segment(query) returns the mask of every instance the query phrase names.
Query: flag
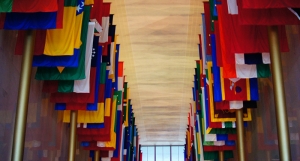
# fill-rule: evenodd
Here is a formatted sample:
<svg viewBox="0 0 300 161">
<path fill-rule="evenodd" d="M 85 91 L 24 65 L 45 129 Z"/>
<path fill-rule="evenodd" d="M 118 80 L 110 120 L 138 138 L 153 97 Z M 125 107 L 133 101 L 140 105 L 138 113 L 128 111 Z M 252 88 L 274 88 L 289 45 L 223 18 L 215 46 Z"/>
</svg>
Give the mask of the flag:
<svg viewBox="0 0 300 161">
<path fill-rule="evenodd" d="M 60 73 L 58 69 L 53 67 L 38 67 L 37 70 L 35 77 L 35 79 L 40 80 L 77 80 L 84 79 L 85 77 L 84 69 L 85 61 L 85 53 L 87 34 L 88 22 L 89 20 L 90 6 L 85 6 L 83 15 L 84 14 L 82 26 L 82 32 L 81 38 L 82 44 L 80 47 L 80 51 L 79 64 L 77 68 L 66 67 L 61 73 Z"/>
<path fill-rule="evenodd" d="M 34 55 L 33 58 L 33 62 L 32 66 L 35 67 L 55 67 L 59 66 L 68 67 L 78 67 L 79 57 L 80 54 L 78 49 L 77 51 L 75 48 L 74 53 L 74 55 L 70 56 L 56 56 L 38 55 Z"/>
<path fill-rule="evenodd" d="M 95 111 L 79 110 L 78 109 L 78 114 L 77 121 L 78 125 L 80 123 L 103 123 L 104 121 L 104 113 L 103 109 L 99 109 Z M 63 118 L 63 122 L 66 123 L 70 123 L 70 110 L 64 110 Z"/>
<path fill-rule="evenodd" d="M 117 132 L 116 134 L 117 136 L 116 149 L 115 149 L 113 154 L 114 158 L 120 158 L 121 156 L 120 152 L 122 141 L 121 143 L 121 138 L 123 134 L 121 133 L 123 133 L 122 128 L 123 130 L 122 125 L 122 119 L 123 121 L 122 115 L 123 115 L 121 111 L 119 110 L 118 109 L 117 116 L 117 127 L 116 125 Z"/>
<path fill-rule="evenodd" d="M 259 26 L 239 25 L 238 20 L 239 15 L 229 15 L 225 6 L 227 7 L 226 1 L 220 5 L 217 5 L 218 11 L 219 26 L 222 54 L 226 54 L 226 62 L 231 62 L 233 57 L 235 53 L 246 53 L 265 52 L 269 52 L 268 35 L 266 26 Z M 280 43 L 280 47 L 282 52 L 286 52 L 289 50 L 288 47 L 286 35 L 284 27 L 280 27 L 279 31 Z"/>
<path fill-rule="evenodd" d="M 276 8 L 280 8 L 293 7 L 300 8 L 300 6 L 299 1 L 295 0 L 271 0 L 273 1 L 265 0 L 243 0 L 243 5 L 240 7 L 246 8 L 261 9 Z"/>
<path fill-rule="evenodd" d="M 116 133 L 115 129 L 117 113 L 116 106 L 116 97 L 114 96 L 111 114 L 111 124 L 109 128 L 109 134 L 105 136 L 107 137 L 108 135 L 109 139 L 109 140 L 104 142 L 102 141 L 96 141 L 98 142 L 93 141 L 89 142 L 88 146 L 85 146 L 84 149 L 87 150 L 95 149 L 100 150 L 114 150 L 116 147 Z"/>
<path fill-rule="evenodd" d="M 57 92 L 55 93 L 51 93 L 50 100 L 51 102 L 60 103 L 94 103 L 95 88 L 96 82 L 96 68 L 91 68 L 90 77 L 90 92 L 88 93 L 61 93 Z"/>
<path fill-rule="evenodd" d="M 50 56 L 44 55 L 34 56 L 33 59 L 33 66 L 38 67 L 55 67 L 59 66 L 68 67 L 78 67 L 79 57 L 80 53 L 79 52 L 79 47 L 77 50 L 75 47 L 74 51 L 74 55 L 70 56 Z M 90 73 L 89 72 L 89 64 L 86 63 L 90 62 L 91 51 L 90 51 L 92 47 L 91 46 L 93 41 L 91 41 L 93 37 L 94 32 L 95 24 L 94 22 L 90 22 L 89 24 L 87 36 L 86 55 L 86 62 L 85 60 L 86 72 Z M 94 29 L 89 29 L 91 27 Z M 80 18 L 78 20 L 82 21 L 80 19 Z M 89 26 L 92 25 L 94 26 Z"/>
<path fill-rule="evenodd" d="M 42 55 L 44 50 L 45 43 L 46 37 L 46 30 L 36 30 L 35 41 L 34 50 L 33 52 L 34 56 L 37 55 Z M 15 51 L 15 55 L 22 55 L 24 51 L 24 46 L 26 30 L 18 30 L 18 34 L 16 44 Z"/>
<path fill-rule="evenodd" d="M 112 118 L 112 106 L 108 106 L 108 108 L 105 108 L 104 117 L 104 123 L 103 125 L 99 124 L 96 126 L 92 126 L 94 125 L 92 123 L 89 128 L 89 123 L 87 127 L 88 128 L 80 128 L 77 130 L 78 138 L 79 141 L 109 141 L 110 139 L 110 130 Z"/>
<path fill-rule="evenodd" d="M 54 12 L 58 10 L 58 4 L 57 0 L 42 1 L 38 0 L 26 1 L 28 0 L 4 0 L 0 2 L 0 12 L 21 12 L 25 13 L 40 12 Z"/>
<path fill-rule="evenodd" d="M 209 124 L 213 124 L 216 122 L 220 122 L 235 121 L 235 115 L 232 115 L 228 116 L 223 114 L 224 111 L 217 111 L 213 96 L 212 83 L 212 77 L 210 69 L 211 67 L 211 62 L 208 62 L 207 79 L 207 80 L 202 79 L 201 81 L 205 83 L 204 87 L 201 87 L 201 101 L 199 101 L 203 104 L 201 106 L 201 110 L 203 113 L 203 117 L 205 122 L 204 124 L 207 130 L 205 130 L 209 133 L 212 129 Z M 243 93 L 242 94 L 233 92 L 233 93 L 224 93 L 230 95 L 225 99 L 231 99 L 235 101 L 239 99 L 246 99 L 244 100 L 250 99 L 248 98 L 252 96 L 249 93 L 250 88 L 248 91 L 243 91 Z M 250 109 L 247 109 L 245 115 L 244 121 L 250 121 L 251 119 L 251 113 Z M 253 93 L 257 94 L 253 96 L 252 99 L 258 99 L 255 97 L 253 97 L 258 95 L 258 91 L 256 89 Z M 222 124 L 218 123 L 216 123 L 218 124 L 213 126 L 223 127 L 222 126 Z M 245 84 L 245 82 L 239 82 L 239 85 L 236 86 L 242 86 L 240 85 Z M 239 104 L 235 105 L 236 106 Z"/>
<path fill-rule="evenodd" d="M 96 61 L 96 59 L 100 54 L 99 59 L 101 56 L 101 49 L 100 49 L 98 54 L 98 46 L 97 41 L 98 41 L 97 37 L 95 37 L 96 41 L 94 45 L 94 50 L 92 51 L 93 42 L 93 38 L 95 23 L 93 22 L 89 22 L 87 37 L 86 43 L 87 42 L 86 48 L 85 63 L 85 68 L 86 78 L 82 80 L 68 81 L 62 81 L 55 83 L 50 83 L 46 85 L 49 87 L 45 87 L 45 82 L 44 84 L 44 88 L 50 89 L 54 89 L 50 91 L 43 91 L 46 92 L 52 93 L 57 92 L 68 93 L 72 92 L 81 93 L 89 93 L 90 79 L 91 57 L 93 51 L 94 59 L 92 60 Z M 64 63 L 68 64 L 77 63 L 72 61 L 74 56 L 64 56 L 57 57 L 49 56 L 45 56 L 49 58 L 46 59 L 53 58 L 52 60 L 53 60 L 57 59 L 58 61 L 56 62 Z M 68 57 L 65 59 L 62 58 L 62 60 L 66 60 L 64 61 L 59 61 L 61 57 Z M 48 62 L 53 65 L 56 61 L 52 62 Z M 96 67 L 96 64 L 93 66 Z"/>
<path fill-rule="evenodd" d="M 211 42 L 210 35 L 214 32 L 211 29 L 211 19 L 210 8 L 209 4 L 210 5 L 208 1 L 205 1 L 204 3 L 203 1 L 205 14 L 205 24 L 206 34 L 202 36 L 206 36 L 206 53 L 207 55 L 211 55 Z"/>
<path fill-rule="evenodd" d="M 270 70 L 270 68 L 268 64 L 270 63 L 270 57 L 269 53 L 246 54 L 242 54 L 236 53 L 234 58 L 232 59 L 235 59 L 235 65 L 231 65 L 227 64 L 223 65 L 222 66 L 226 69 L 225 72 L 228 73 L 230 69 L 231 69 L 230 73 L 233 73 L 229 76 L 232 78 L 263 78 L 268 77 L 271 75 Z M 220 85 L 220 70 L 218 66 L 217 65 L 217 56 L 221 55 L 216 53 L 217 49 L 216 48 L 216 36 L 213 34 L 210 35 L 211 40 L 212 54 L 213 65 L 213 69 L 215 84 L 216 84 L 215 88 L 221 88 L 217 85 Z M 216 23 L 216 29 L 218 29 L 218 23 Z M 215 89 L 215 92 L 217 92 L 218 89 Z M 227 68 L 229 65 L 231 68 Z"/>
<path fill-rule="evenodd" d="M 94 37 L 94 28 L 92 28 L 93 31 L 88 30 L 88 35 L 86 51 L 85 66 L 85 72 L 86 78 L 82 80 L 75 80 L 74 83 L 74 87 L 72 91 L 72 92 L 79 93 L 89 93 L 90 91 L 89 87 L 90 77 L 90 71 L 91 67 L 97 67 L 97 63 L 101 64 L 100 63 L 102 54 L 102 46 L 98 47 L 98 41 L 99 37 L 97 36 Z M 94 22 L 90 22 L 90 23 L 95 24 Z M 94 59 L 97 57 L 99 59 Z M 100 61 L 98 62 L 93 62 L 95 61 Z M 101 66 L 98 67 L 101 68 Z M 96 82 L 97 84 L 99 83 L 97 82 Z"/>
<path fill-rule="evenodd" d="M 269 52 L 268 45 L 267 31 L 265 26 L 244 26 L 232 25 L 229 26 L 230 23 L 235 21 L 237 24 L 236 20 L 232 19 L 225 25 L 219 22 L 215 21 L 216 35 L 216 41 L 217 51 L 219 51 L 217 60 L 218 66 L 223 65 L 223 78 L 246 78 L 265 77 L 269 77 L 270 73 L 269 66 L 261 64 L 259 65 L 247 65 L 235 64 L 235 55 L 238 53 L 249 54 L 258 52 L 259 53 L 265 52 Z M 280 32 L 282 36 L 283 34 L 285 38 L 281 38 L 281 46 L 282 51 L 289 49 L 287 44 L 285 32 L 284 28 L 280 28 Z M 223 17 L 226 13 L 227 16 L 233 18 L 237 15 L 229 15 L 221 9 L 222 6 L 218 5 L 218 12 L 222 13 L 224 14 L 219 14 L 219 21 L 223 21 Z M 257 35 L 264 35 L 264 37 L 258 38 L 252 38 L 246 34 L 253 33 L 252 37 L 256 31 Z M 230 29 L 234 28 L 234 26 L 238 26 L 237 29 L 232 30 L 232 34 L 228 34 L 231 32 Z M 226 43 L 229 41 L 235 41 L 231 43 Z M 260 29 L 265 27 L 264 31 Z M 240 47 L 234 46 L 234 44 L 239 46 Z M 227 24 L 228 26 L 224 28 Z M 219 29 L 219 32 L 216 30 Z M 220 43 L 218 42 L 220 39 Z M 261 30 L 260 32 L 257 31 Z M 245 32 L 245 34 L 242 33 Z"/>
<path fill-rule="evenodd" d="M 247 54 L 239 53 L 235 53 L 235 64 L 270 64 L 271 60 L 270 62 L 270 53 L 266 52 L 262 52 L 264 53 L 255 53 Z"/>
<path fill-rule="evenodd" d="M 11 0 L 5 0 L 0 2 L 0 24 L 0 28 L 12 30 L 29 29 L 53 29 L 62 27 L 62 17 L 64 10 L 63 4 L 63 0 L 52 0 L 44 2 L 39 2 L 41 1 L 36 0 L 29 2 L 22 0 L 17 0 L 16 2 Z M 6 12 L 2 14 L 1 12 Z"/>
<path fill-rule="evenodd" d="M 94 0 L 86 0 L 85 3 L 85 5 L 93 5 L 94 4 Z M 96 0 L 96 1 L 97 1 L 98 0 Z"/>
<path fill-rule="evenodd" d="M 299 19 L 288 9 L 288 5 L 284 7 L 276 8 L 265 7 L 267 8 L 259 8 L 261 9 L 255 8 L 248 8 L 238 7 L 238 13 L 239 11 L 238 17 L 239 23 L 243 25 L 294 25 L 299 25 L 300 23 Z M 237 3 L 243 6 L 244 1 L 240 0 L 237 0 Z M 300 5 L 298 4 L 294 6 L 289 6 L 291 7 L 295 7 Z"/>
<path fill-rule="evenodd" d="M 114 150 L 116 147 L 116 131 L 115 127 L 116 127 L 117 104 L 117 97 L 115 94 L 113 97 L 112 111 L 111 115 L 112 114 L 111 120 L 110 135 L 110 141 L 106 142 L 105 143 L 104 149 L 110 150 Z M 103 142 L 99 142 L 98 140 L 97 145 L 99 147 L 103 147 Z"/>
<path fill-rule="evenodd" d="M 96 0 L 94 3 L 94 4 L 91 10 L 90 18 L 91 20 L 95 20 L 101 25 L 102 25 L 102 21 L 103 9 L 103 0 Z"/>
<path fill-rule="evenodd" d="M 90 85 L 90 69 L 92 64 L 92 67 L 96 67 L 96 62 L 95 64 L 99 54 L 99 62 L 101 58 L 102 48 L 101 46 L 98 46 L 98 40 L 99 36 L 93 36 L 94 27 L 94 22 L 90 22 L 89 27 L 87 42 L 86 54 L 85 63 L 85 72 L 87 76 L 86 78 L 82 80 L 68 81 L 59 81 L 61 82 L 55 81 L 46 81 L 45 79 L 43 86 L 43 92 L 50 93 L 60 92 L 65 93 L 75 92 L 76 93 L 89 93 Z M 94 37 L 93 44 L 92 45 L 91 43 L 89 39 L 93 38 Z M 103 76 L 101 73 L 100 79 L 105 78 L 105 73 Z M 89 47 L 87 47 L 93 45 L 93 50 Z M 91 60 L 92 53 L 94 55 Z M 103 68 L 105 67 L 100 67 Z M 101 84 L 100 87 L 101 89 Z"/>
<path fill-rule="evenodd" d="M 228 110 L 233 109 L 250 108 L 257 108 L 257 102 L 255 101 L 222 101 L 218 102 L 215 102 L 215 109 L 218 110 Z"/>
<path fill-rule="evenodd" d="M 99 103 L 100 103 L 100 107 L 101 109 L 104 108 L 99 100 L 98 101 L 99 95 L 99 88 L 100 84 L 99 84 L 101 73 L 100 75 L 101 67 L 101 47 L 100 48 L 100 52 L 96 51 L 92 54 L 92 61 L 91 63 L 92 69 L 96 68 L 96 77 L 94 81 L 95 81 L 95 86 L 93 87 L 91 87 L 91 89 L 89 93 L 91 96 L 89 97 L 94 97 L 94 102 L 92 103 L 67 103 L 66 106 L 67 109 L 83 109 L 90 110 L 95 111 L 93 110 L 98 110 Z M 95 46 L 98 47 L 98 43 L 96 40 Z M 78 93 L 81 94 L 83 93 Z M 96 39 L 97 41 L 97 38 Z M 76 84 L 76 81 L 75 82 Z"/>
<path fill-rule="evenodd" d="M 103 29 L 101 33 L 100 32 L 100 36 L 99 43 L 104 43 L 108 41 L 108 37 L 109 25 L 109 21 L 110 7 L 111 3 L 103 3 L 102 18 L 102 24 L 101 24 Z"/>
<path fill-rule="evenodd" d="M 216 10 L 216 5 L 220 3 L 221 2 L 219 2 L 216 0 L 209 0 L 209 4 L 210 10 L 209 8 L 211 17 L 212 20 L 218 20 L 217 9 Z M 214 21 L 211 21 L 211 30 L 214 31 Z"/>
<path fill-rule="evenodd" d="M 79 48 L 81 44 L 80 39 L 82 23 L 84 7 L 84 0 L 66 0 L 64 6 L 64 12 L 63 23 L 64 25 L 62 29 L 47 30 L 46 40 L 44 52 L 45 55 L 54 56 L 73 55 L 74 53 L 74 49 L 80 50 L 79 49 Z"/>
</svg>

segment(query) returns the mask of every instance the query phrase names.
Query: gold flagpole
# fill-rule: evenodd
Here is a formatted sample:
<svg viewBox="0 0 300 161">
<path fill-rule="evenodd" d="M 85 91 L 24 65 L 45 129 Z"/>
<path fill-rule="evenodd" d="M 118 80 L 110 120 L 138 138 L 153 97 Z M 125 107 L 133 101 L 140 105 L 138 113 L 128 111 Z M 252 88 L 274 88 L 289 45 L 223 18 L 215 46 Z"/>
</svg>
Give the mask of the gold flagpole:
<svg viewBox="0 0 300 161">
<path fill-rule="evenodd" d="M 237 110 L 236 111 L 236 123 L 237 137 L 237 141 L 238 155 L 239 161 L 245 161 L 245 152 L 244 137 L 244 133 L 243 116 L 243 109 L 239 109 Z"/>
<path fill-rule="evenodd" d="M 69 146 L 68 161 L 73 161 L 75 160 L 76 146 L 76 135 L 77 119 L 77 111 L 72 110 L 71 112 L 70 129 Z"/>
<path fill-rule="evenodd" d="M 281 59 L 279 43 L 278 32 L 278 27 L 276 26 L 268 26 L 268 30 L 269 42 L 270 49 L 271 65 L 273 82 L 274 92 L 275 107 L 276 115 L 277 130 L 278 138 L 279 150 L 280 156 L 280 160 L 285 161 L 290 161 L 291 159 L 290 144 L 289 133 L 288 124 L 288 120 L 286 110 L 285 95 L 283 79 L 282 72 Z"/>
<path fill-rule="evenodd" d="M 32 64 L 33 54 L 35 39 L 35 30 L 27 30 L 26 33 L 24 52 L 23 54 L 21 70 L 21 75 L 19 85 L 18 96 L 16 113 L 15 120 L 14 134 L 13 138 L 12 153 L 12 161 L 22 161 L 23 159 L 23 155 L 26 130 L 27 115 L 28 109 L 28 103 L 30 88 L 31 76 Z"/>
<path fill-rule="evenodd" d="M 219 161 L 224 161 L 224 151 L 219 151 Z"/>
<path fill-rule="evenodd" d="M 266 156 L 267 160 L 265 161 L 271 161 L 271 157 L 270 152 L 268 149 L 266 152 Z"/>
<path fill-rule="evenodd" d="M 96 155 L 94 155 L 95 161 L 100 161 L 100 151 L 98 150 L 96 150 L 94 154 Z"/>
</svg>

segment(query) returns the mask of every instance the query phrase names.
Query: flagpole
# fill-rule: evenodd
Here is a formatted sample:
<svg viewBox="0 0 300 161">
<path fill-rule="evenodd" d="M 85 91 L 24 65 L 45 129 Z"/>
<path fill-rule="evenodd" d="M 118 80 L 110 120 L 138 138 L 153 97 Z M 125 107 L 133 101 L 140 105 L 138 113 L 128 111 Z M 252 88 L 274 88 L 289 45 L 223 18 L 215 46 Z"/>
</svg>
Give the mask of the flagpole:
<svg viewBox="0 0 300 161">
<path fill-rule="evenodd" d="M 94 158 L 95 160 L 93 161 L 100 161 L 100 151 L 98 150 L 93 151 L 96 152 L 94 154 Z"/>
<path fill-rule="evenodd" d="M 270 51 L 271 65 L 273 82 L 274 94 L 275 106 L 276 118 L 277 128 L 278 140 L 279 148 L 280 160 L 284 161 L 288 161 L 291 160 L 290 141 L 289 135 L 288 120 L 286 110 L 285 95 L 283 79 L 282 72 L 281 60 L 279 43 L 278 32 L 278 27 L 276 26 L 268 26 L 268 31 L 269 41 Z"/>
<path fill-rule="evenodd" d="M 68 160 L 69 161 L 73 161 L 75 160 L 76 146 L 76 132 L 77 116 L 77 111 L 73 110 L 71 112 L 70 129 L 69 145 Z"/>
<path fill-rule="evenodd" d="M 270 152 L 268 149 L 266 152 L 266 156 L 267 160 L 265 161 L 271 161 Z"/>
<path fill-rule="evenodd" d="M 224 151 L 219 151 L 219 161 L 224 161 Z"/>
<path fill-rule="evenodd" d="M 22 161 L 23 159 L 24 146 L 26 130 L 27 115 L 28 109 L 28 103 L 30 88 L 31 76 L 32 64 L 33 54 L 35 39 L 35 30 L 27 30 L 26 33 L 24 52 L 23 54 L 21 70 L 21 75 L 19 85 L 18 96 L 16 113 L 15 120 L 14 132 L 12 150 L 12 161 Z"/>
<path fill-rule="evenodd" d="M 237 141 L 238 155 L 239 161 L 245 161 L 245 151 L 244 147 L 245 149 L 244 140 L 244 133 L 243 116 L 243 109 L 237 109 L 236 112 L 236 123 L 237 137 Z"/>
</svg>

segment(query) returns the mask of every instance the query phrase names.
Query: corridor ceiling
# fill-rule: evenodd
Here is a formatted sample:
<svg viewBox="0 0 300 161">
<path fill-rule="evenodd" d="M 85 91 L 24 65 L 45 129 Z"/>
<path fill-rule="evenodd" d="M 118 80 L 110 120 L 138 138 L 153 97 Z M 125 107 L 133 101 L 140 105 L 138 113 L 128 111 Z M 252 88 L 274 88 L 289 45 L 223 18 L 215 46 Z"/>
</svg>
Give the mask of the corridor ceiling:
<svg viewBox="0 0 300 161">
<path fill-rule="evenodd" d="M 124 62 L 124 72 L 126 76 L 125 80 L 129 83 L 130 93 L 131 98 L 141 143 L 143 145 L 183 145 L 185 141 L 185 137 L 188 113 L 192 102 L 192 93 L 194 69 L 196 66 L 195 60 L 199 59 L 198 56 L 198 48 L 197 44 L 199 43 L 198 34 L 200 34 L 201 16 L 203 12 L 203 2 L 199 0 L 103 0 L 106 2 L 111 2 L 111 13 L 114 14 L 114 24 L 118 26 L 116 32 L 118 36 L 117 43 L 121 44 L 120 49 L 120 60 Z"/>
</svg>

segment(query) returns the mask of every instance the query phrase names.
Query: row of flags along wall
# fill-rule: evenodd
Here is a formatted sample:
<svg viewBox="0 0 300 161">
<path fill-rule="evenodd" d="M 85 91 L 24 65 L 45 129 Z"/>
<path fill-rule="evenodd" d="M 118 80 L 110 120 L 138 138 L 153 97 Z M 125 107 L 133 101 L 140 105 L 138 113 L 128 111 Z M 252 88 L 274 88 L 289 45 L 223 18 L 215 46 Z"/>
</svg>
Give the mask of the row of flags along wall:
<svg viewBox="0 0 300 161">
<path fill-rule="evenodd" d="M 119 61 L 120 48 L 120 44 L 117 44 L 116 25 L 113 25 L 113 14 L 110 14 L 110 7 L 111 3 L 103 2 L 103 0 L 54 0 L 46 1 L 34 0 L 29 2 L 24 0 L 5 0 L 0 2 L 0 29 L 14 30 L 18 30 L 18 34 L 15 52 L 16 55 L 21 55 L 24 48 L 25 30 L 31 29 L 36 30 L 33 64 L 32 65 L 37 68 L 35 75 L 35 79 L 44 81 L 42 91 L 50 94 L 50 102 L 55 103 L 55 110 L 63 110 L 63 122 L 70 123 L 70 110 L 78 110 L 77 127 L 77 138 L 84 150 L 90 150 L 90 159 L 94 161 L 94 150 L 100 150 L 101 161 L 131 161 L 133 160 L 138 161 L 142 159 L 140 150 L 138 130 L 135 124 L 135 119 L 130 97 L 130 89 L 128 84 L 125 80 L 123 62 Z"/>
<path fill-rule="evenodd" d="M 233 158 L 237 137 L 236 133 L 235 112 L 236 109 L 243 109 L 244 115 L 244 126 L 247 126 L 247 122 L 252 120 L 251 111 L 252 108 L 257 108 L 257 101 L 259 100 L 258 83 L 258 78 L 267 78 L 271 76 L 270 71 L 270 58 L 267 27 L 269 25 L 278 25 L 279 30 L 280 46 L 281 52 L 288 52 L 289 48 L 284 25 L 291 24 L 300 25 L 298 13 L 300 7 L 299 3 L 294 0 L 273 1 L 265 0 L 210 0 L 204 3 L 204 11 L 202 18 L 201 34 L 199 36 L 199 60 L 196 60 L 196 65 L 194 78 L 193 97 L 193 101 L 190 105 L 191 110 L 188 116 L 188 126 L 186 131 L 185 160 L 218 160 L 218 151 L 224 151 L 224 155 L 225 159 Z"/>
</svg>

